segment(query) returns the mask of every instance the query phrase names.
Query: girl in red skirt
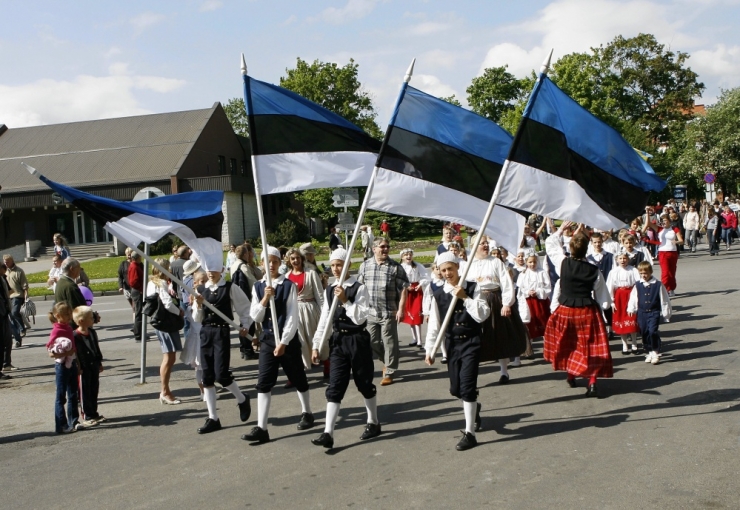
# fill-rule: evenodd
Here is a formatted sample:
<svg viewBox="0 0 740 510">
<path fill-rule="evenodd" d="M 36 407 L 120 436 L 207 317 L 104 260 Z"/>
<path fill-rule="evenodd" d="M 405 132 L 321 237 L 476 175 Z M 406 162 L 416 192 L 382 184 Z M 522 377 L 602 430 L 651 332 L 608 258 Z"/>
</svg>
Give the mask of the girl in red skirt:
<svg viewBox="0 0 740 510">
<path fill-rule="evenodd" d="M 640 278 L 638 270 L 629 264 L 629 257 L 625 252 L 617 256 L 617 266 L 609 274 L 607 281 L 607 287 L 613 303 L 612 328 L 615 334 L 620 335 L 623 343 L 622 355 L 638 354 L 638 349 L 636 337 L 639 329 L 635 316 L 628 314 L 627 307 L 632 289 Z M 628 345 L 628 338 L 631 342 L 631 352 Z"/>
<path fill-rule="evenodd" d="M 560 278 L 557 284 L 559 288 L 554 292 L 553 300 L 557 299 L 557 307 L 548 321 L 544 337 L 544 358 L 552 363 L 554 370 L 562 370 L 568 372 L 567 381 L 571 389 L 576 387 L 576 377 L 585 377 L 589 379 L 586 397 L 597 397 L 597 377 L 613 377 L 612 361 L 603 316 L 599 308 L 608 309 L 611 305 L 611 300 L 600 270 L 586 260 L 589 241 L 585 234 L 575 233 L 569 242 L 571 257 L 567 258 L 563 252 L 562 241 L 563 231 L 573 223 L 565 221 L 557 232 L 546 240 L 546 251 Z"/>
<path fill-rule="evenodd" d="M 523 313 L 527 311 L 521 310 L 520 315 L 524 316 L 529 315 L 530 321 L 526 324 L 530 338 L 533 340 L 544 335 L 545 329 L 550 316 L 550 304 L 551 282 L 548 272 L 539 267 L 539 261 L 537 255 L 529 255 L 526 259 L 526 268 L 520 275 L 516 282 L 517 286 L 518 300 L 522 308 L 527 306 L 529 314 Z"/>
<path fill-rule="evenodd" d="M 421 333 L 421 326 L 423 322 L 422 305 L 424 298 L 424 293 L 430 281 L 430 277 L 424 266 L 413 261 L 413 250 L 406 248 L 400 252 L 402 266 L 405 271 L 410 283 L 403 322 L 410 325 L 413 339 L 409 345 L 423 347 Z"/>
</svg>

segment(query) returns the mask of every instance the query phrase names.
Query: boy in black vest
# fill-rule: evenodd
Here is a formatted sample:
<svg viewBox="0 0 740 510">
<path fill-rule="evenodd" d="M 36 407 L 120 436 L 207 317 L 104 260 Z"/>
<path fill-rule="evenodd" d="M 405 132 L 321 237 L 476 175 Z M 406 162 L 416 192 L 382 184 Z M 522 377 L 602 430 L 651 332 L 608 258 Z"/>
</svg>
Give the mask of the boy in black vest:
<svg viewBox="0 0 740 510">
<path fill-rule="evenodd" d="M 490 309 L 486 302 L 479 297 L 480 293 L 475 282 L 460 282 L 458 259 L 449 251 L 438 256 L 437 263 L 445 284 L 434 291 L 432 304 L 430 310 L 426 340 L 426 365 L 433 365 L 432 352 L 438 332 L 450 306 L 453 294 L 458 297 L 451 320 L 446 330 L 445 336 L 450 384 L 450 393 L 463 401 L 466 425 L 463 437 L 455 447 L 459 452 L 477 446 L 475 432 L 481 428 L 480 410 L 482 406 L 477 401 L 477 380 L 480 357 L 482 327 L 481 323 L 489 317 Z"/>
<path fill-rule="evenodd" d="M 645 361 L 654 365 L 659 364 L 662 344 L 658 329 L 661 317 L 669 323 L 672 313 L 671 301 L 663 283 L 653 277 L 652 265 L 647 260 L 639 263 L 637 268 L 642 279 L 636 283 L 631 292 L 627 311 L 630 315 L 637 313 L 637 319 L 646 353 L 647 352 Z"/>
<path fill-rule="evenodd" d="M 364 440 L 380 435 L 381 429 L 377 415 L 376 388 L 372 382 L 374 370 L 373 355 L 369 334 L 366 330 L 369 296 L 365 286 L 356 280 L 354 276 L 349 276 L 340 288 L 336 282 L 327 288 L 320 321 L 313 340 L 312 360 L 314 364 L 318 363 L 324 335 L 328 328 L 329 337 L 326 342 L 330 350 L 330 370 L 329 385 L 326 391 L 327 405 L 325 430 L 318 438 L 311 440 L 314 445 L 332 448 L 334 444 L 333 434 L 341 403 L 349 384 L 351 372 L 358 391 L 363 395 L 368 416 L 366 428 L 359 439 Z M 333 274 L 338 281 L 341 274 L 347 253 L 345 249 L 336 249 L 330 256 L 330 266 Z M 340 300 L 331 321 L 328 319 L 333 299 Z"/>
<path fill-rule="evenodd" d="M 233 309 L 239 318 L 242 327 L 239 332 L 240 336 L 246 336 L 252 321 L 249 315 L 249 300 L 240 288 L 221 278 L 221 271 L 207 271 L 208 281 L 196 289 L 199 295 L 196 299 L 192 314 L 194 321 L 203 323 L 200 333 L 200 362 L 203 373 L 204 399 L 206 401 L 209 415 L 203 427 L 198 429 L 198 433 L 205 434 L 222 429 L 217 413 L 215 383 L 217 382 L 230 391 L 237 399 L 241 422 L 247 422 L 251 413 L 249 397 L 240 390 L 230 371 L 230 327 L 224 320 L 209 309 L 202 306 L 204 298 L 226 316 L 233 319 Z"/>
<path fill-rule="evenodd" d="M 314 418 L 310 408 L 308 385 L 301 354 L 302 350 L 298 334 L 298 305 L 295 284 L 279 273 L 281 259 L 279 249 L 268 246 L 262 255 L 272 279 L 272 286 L 267 286 L 265 278 L 254 285 L 250 314 L 253 320 L 262 324 L 263 330 L 259 338 L 260 344 L 258 381 L 256 386 L 258 394 L 258 410 L 257 425 L 247 434 L 241 436 L 243 440 L 260 443 L 267 443 L 270 439 L 267 427 L 272 388 L 277 380 L 279 367 L 281 366 L 289 380 L 297 390 L 302 409 L 298 430 L 304 430 L 314 426 Z M 277 314 L 277 323 L 281 337 L 279 343 L 275 339 L 272 313 L 270 306 L 270 297 L 274 297 Z"/>
<path fill-rule="evenodd" d="M 608 280 L 609 273 L 615 266 L 615 259 L 613 254 L 603 249 L 604 236 L 599 232 L 594 232 L 591 236 L 591 241 L 592 253 L 587 256 L 587 261 L 597 266 L 601 273 L 605 282 Z M 603 311 L 606 325 L 607 333 L 611 334 L 612 314 L 611 308 Z"/>
</svg>

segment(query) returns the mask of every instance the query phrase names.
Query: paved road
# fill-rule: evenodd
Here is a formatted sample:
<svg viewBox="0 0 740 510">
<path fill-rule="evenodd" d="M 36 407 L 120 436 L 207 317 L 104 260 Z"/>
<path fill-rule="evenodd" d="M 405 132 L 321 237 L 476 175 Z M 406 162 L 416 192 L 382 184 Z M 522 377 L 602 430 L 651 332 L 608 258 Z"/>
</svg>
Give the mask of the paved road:
<svg viewBox="0 0 740 510">
<path fill-rule="evenodd" d="M 319 371 L 310 374 L 312 403 L 320 426 L 310 431 L 296 431 L 300 404 L 295 394 L 282 389 L 282 375 L 272 401 L 270 428 L 273 443 L 250 447 L 238 437 L 254 425 L 254 416 L 247 425 L 240 424 L 234 398 L 222 394 L 218 403 L 224 430 L 201 438 L 195 431 L 206 417 L 205 405 L 198 400 L 192 371 L 179 364 L 173 378 L 173 390 L 186 401 L 180 406 L 162 406 L 157 402 L 159 346 L 149 342 L 148 385 L 138 386 L 139 352 L 128 331 L 130 314 L 122 297 L 101 297 L 95 304 L 104 319 L 101 335 L 106 368 L 101 381 L 100 405 L 109 422 L 94 429 L 66 436 L 53 435 L 54 370 L 43 350 L 49 328 L 42 317 L 22 348 L 14 352 L 15 380 L 0 384 L 3 413 L 0 440 L 1 506 L 27 508 L 201 508 L 205 507 L 296 508 L 657 508 L 739 508 L 740 386 L 736 329 L 740 258 L 739 251 L 711 258 L 705 254 L 682 257 L 678 264 L 679 295 L 674 301 L 675 321 L 662 327 L 666 348 L 663 364 L 652 366 L 635 357 L 623 357 L 618 342 L 613 342 L 615 378 L 601 383 L 602 399 L 582 399 L 583 388 L 569 390 L 561 373 L 554 373 L 541 358 L 541 344 L 537 344 L 537 359 L 511 371 L 511 385 L 499 386 L 495 367 L 485 364 L 479 379 L 484 431 L 479 434 L 480 447 L 463 453 L 454 450 L 463 421 L 460 403 L 449 397 L 445 369 L 425 366 L 419 351 L 404 347 L 399 382 L 377 390 L 384 435 L 369 442 L 359 442 L 365 416 L 361 396 L 351 387 L 345 400 L 335 435 L 337 448 L 328 454 L 308 441 L 320 432 L 324 416 L 323 383 Z M 254 396 L 256 363 L 236 360 L 234 372 L 239 384 Z M 404 346 L 410 337 L 407 327 L 402 327 Z"/>
</svg>

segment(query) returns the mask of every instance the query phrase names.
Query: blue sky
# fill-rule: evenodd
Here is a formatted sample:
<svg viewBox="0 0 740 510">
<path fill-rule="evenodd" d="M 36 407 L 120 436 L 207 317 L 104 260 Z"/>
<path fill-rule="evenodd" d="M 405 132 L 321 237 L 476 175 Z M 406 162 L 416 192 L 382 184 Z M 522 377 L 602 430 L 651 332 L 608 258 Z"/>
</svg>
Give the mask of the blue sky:
<svg viewBox="0 0 740 510">
<path fill-rule="evenodd" d="M 215 102 L 242 95 L 239 67 L 240 53 L 245 53 L 251 76 L 275 84 L 297 58 L 345 63 L 352 57 L 359 65 L 361 82 L 372 95 L 383 128 L 405 70 L 413 56 L 418 61 L 411 85 L 438 96 L 456 94 L 463 102 L 469 81 L 486 67 L 508 64 L 511 72 L 520 77 L 539 65 L 551 47 L 555 57 L 607 43 L 617 35 L 631 36 L 648 31 L 672 49 L 691 53 L 689 64 L 708 88 L 700 102 L 711 103 L 722 88 L 740 87 L 740 0 L 677 0 L 629 1 L 595 0 L 518 1 L 354 0 L 297 1 L 279 0 L 207 0 L 102 2 L 98 1 L 0 1 L 0 122 L 15 127 L 210 107 Z"/>
</svg>

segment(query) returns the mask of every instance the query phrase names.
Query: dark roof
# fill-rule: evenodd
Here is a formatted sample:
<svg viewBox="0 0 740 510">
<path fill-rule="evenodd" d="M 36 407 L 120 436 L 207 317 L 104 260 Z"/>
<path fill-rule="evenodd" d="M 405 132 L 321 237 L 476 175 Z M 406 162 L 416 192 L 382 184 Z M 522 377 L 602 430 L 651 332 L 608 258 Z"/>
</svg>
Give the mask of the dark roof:
<svg viewBox="0 0 740 510">
<path fill-rule="evenodd" d="M 167 180 L 176 173 L 209 119 L 220 104 L 216 103 L 213 107 L 206 109 L 61 124 L 9 129 L 0 136 L 0 182 L 4 193 L 31 191 L 46 189 L 45 184 L 30 175 L 21 165 L 21 161 L 37 169 L 49 179 L 76 187 Z"/>
</svg>

